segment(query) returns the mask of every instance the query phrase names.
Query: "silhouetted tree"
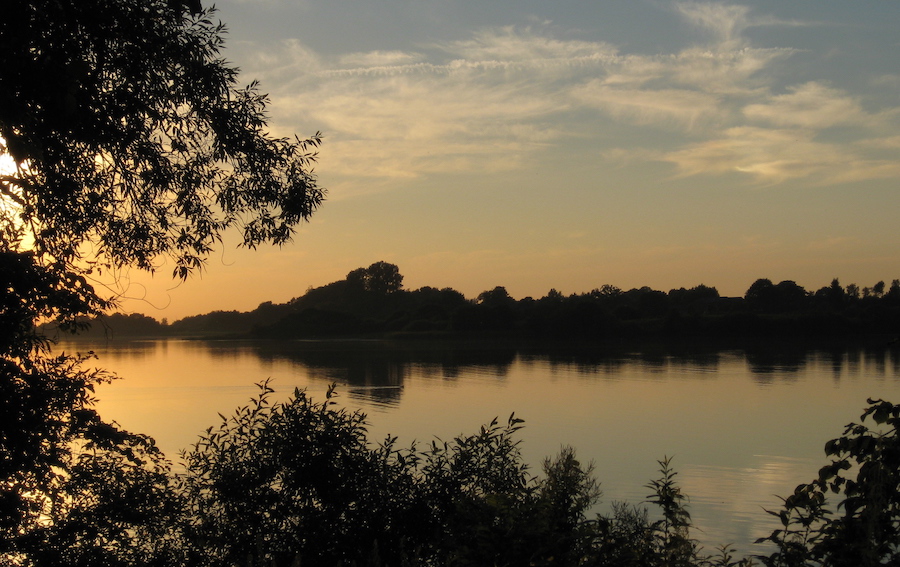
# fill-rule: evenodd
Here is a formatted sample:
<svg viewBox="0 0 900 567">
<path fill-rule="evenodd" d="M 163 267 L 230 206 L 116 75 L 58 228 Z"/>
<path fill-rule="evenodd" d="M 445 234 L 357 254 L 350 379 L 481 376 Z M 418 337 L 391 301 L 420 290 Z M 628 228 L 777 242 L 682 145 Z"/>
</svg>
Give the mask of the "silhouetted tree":
<svg viewBox="0 0 900 567">
<path fill-rule="evenodd" d="M 141 490 L 167 491 L 157 472 L 166 467 L 152 443 L 103 423 L 92 407 L 92 388 L 109 376 L 84 369 L 80 358 L 48 355 L 46 340 L 35 331 L 37 321 L 56 318 L 71 329 L 110 305 L 96 293 L 87 277 L 123 266 L 154 270 L 164 257 L 172 262 L 174 275 L 183 278 L 200 266 L 228 227 L 240 229 L 243 246 L 287 242 L 297 224 L 311 216 L 324 197 L 311 171 L 320 138 L 274 138 L 266 133 L 265 98 L 254 85 L 238 89 L 237 71 L 220 57 L 223 28 L 194 0 L 29 0 L 4 6 L 0 29 L 0 153 L 12 159 L 16 169 L 0 177 L 0 267 L 4 344 L 0 346 L 0 388 L 4 405 L 0 422 L 0 559 L 19 564 L 133 564 L 156 560 L 150 551 L 138 558 L 135 537 L 147 545 L 165 540 L 145 529 L 163 509 L 140 501 Z M 127 513 L 108 520 L 102 514 L 116 506 Z M 63 545 L 78 552 L 54 555 Z"/>
<path fill-rule="evenodd" d="M 346 280 L 347 284 L 353 289 L 359 289 L 383 295 L 396 292 L 401 290 L 403 277 L 400 273 L 398 266 L 382 261 L 371 264 L 368 268 L 358 268 L 348 273 Z"/>
<path fill-rule="evenodd" d="M 379 261 L 369 266 L 366 270 L 366 286 L 369 291 L 380 294 L 386 294 L 398 291 L 402 288 L 402 284 L 403 276 L 400 274 L 398 266 L 383 261 Z"/>
<path fill-rule="evenodd" d="M 227 226 L 239 226 L 246 246 L 289 240 L 294 226 L 311 215 L 324 196 L 310 172 L 318 136 L 306 140 L 273 138 L 265 133 L 265 97 L 254 85 L 237 89 L 237 71 L 219 56 L 224 26 L 211 22 L 209 11 L 193 15 L 162 0 L 57 1 L 33 0 L 9 5 L 0 24 L 0 68 L 4 69 L 0 92 L 0 134 L 5 142 L 1 151 L 15 161 L 17 171 L 0 179 L 0 188 L 7 222 L 17 221 L 30 232 L 38 255 L 67 263 L 78 259 L 84 242 L 93 243 L 95 259 L 116 266 L 131 265 L 154 270 L 154 259 L 165 253 L 174 260 L 174 272 L 181 278 L 200 265 Z"/>
<path fill-rule="evenodd" d="M 673 306 L 691 313 L 699 313 L 704 311 L 710 307 L 720 297 L 716 288 L 701 284 L 692 288 L 688 289 L 683 288 L 670 290 L 668 296 Z"/>
<path fill-rule="evenodd" d="M 615 286 L 608 284 L 604 284 L 599 288 L 592 290 L 591 295 L 597 297 L 615 297 L 619 296 L 623 293 L 621 289 Z"/>
<path fill-rule="evenodd" d="M 890 302 L 896 304 L 900 304 L 900 280 L 894 279 L 887 293 L 885 294 L 885 298 Z"/>
<path fill-rule="evenodd" d="M 623 306 L 632 310 L 632 316 L 646 318 L 660 317 L 666 314 L 668 307 L 668 300 L 667 296 L 664 292 L 652 289 L 646 285 L 638 289 L 633 289 L 629 290 L 622 295 L 623 302 Z"/>
<path fill-rule="evenodd" d="M 838 278 L 834 278 L 829 287 L 821 289 L 816 294 L 825 299 L 825 300 L 831 308 L 836 309 L 842 307 L 846 299 L 845 290 L 841 285 Z"/>
<path fill-rule="evenodd" d="M 783 312 L 788 311 L 797 310 L 804 307 L 808 294 L 803 287 L 790 280 L 786 280 L 778 283 L 775 287 L 774 301 L 776 309 Z"/>
<path fill-rule="evenodd" d="M 367 286 L 367 272 L 366 268 L 358 268 L 348 273 L 345 279 L 351 289 L 358 290 L 366 290 Z"/>
<path fill-rule="evenodd" d="M 497 286 L 491 290 L 485 291 L 479 294 L 476 299 L 476 303 L 488 307 L 508 307 L 516 302 L 510 295 L 504 286 Z"/>
<path fill-rule="evenodd" d="M 547 294 L 543 299 L 547 302 L 557 304 L 561 303 L 565 298 L 562 293 L 555 289 L 556 288 L 551 288 Z"/>
<path fill-rule="evenodd" d="M 776 285 L 768 279 L 759 279 L 749 287 L 744 297 L 752 309 L 757 311 L 782 313 L 800 309 L 808 296 L 806 290 L 794 282 L 789 280 L 783 281 Z"/>
<path fill-rule="evenodd" d="M 774 285 L 770 279 L 766 278 L 760 278 L 755 281 L 748 289 L 745 293 L 744 298 L 752 307 L 761 306 L 766 306 L 771 302 L 771 298 L 773 294 Z"/>
</svg>

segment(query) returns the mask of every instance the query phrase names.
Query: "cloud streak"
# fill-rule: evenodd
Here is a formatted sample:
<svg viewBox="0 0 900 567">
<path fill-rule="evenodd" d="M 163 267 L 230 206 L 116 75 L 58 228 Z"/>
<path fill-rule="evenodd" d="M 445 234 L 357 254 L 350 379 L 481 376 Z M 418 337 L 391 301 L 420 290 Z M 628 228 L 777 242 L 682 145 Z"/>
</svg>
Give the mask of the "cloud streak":
<svg viewBox="0 0 900 567">
<path fill-rule="evenodd" d="M 374 51 L 327 58 L 315 53 L 296 40 L 285 42 L 277 52 L 253 56 L 248 70 L 270 88 L 276 122 L 287 131 L 323 130 L 328 137 L 322 156 L 341 178 L 388 184 L 441 173 L 498 171 L 540 166 L 536 158 L 550 147 L 590 139 L 592 147 L 608 142 L 592 137 L 610 125 L 635 129 L 632 145 L 608 147 L 599 155 L 616 155 L 619 162 L 651 159 L 671 164 L 678 175 L 737 175 L 766 186 L 795 181 L 819 184 L 828 180 L 855 181 L 899 175 L 900 149 L 885 131 L 885 123 L 896 127 L 898 108 L 867 111 L 860 97 L 817 80 L 778 85 L 798 48 L 754 46 L 744 35 L 750 27 L 805 24 L 754 15 L 747 6 L 682 1 L 674 5 L 675 12 L 702 32 L 679 52 L 650 54 L 626 53 L 603 41 L 560 39 L 542 28 L 501 27 L 476 30 L 468 38 L 422 46 L 418 51 Z M 667 147 L 660 150 L 654 132 L 668 131 Z"/>
</svg>

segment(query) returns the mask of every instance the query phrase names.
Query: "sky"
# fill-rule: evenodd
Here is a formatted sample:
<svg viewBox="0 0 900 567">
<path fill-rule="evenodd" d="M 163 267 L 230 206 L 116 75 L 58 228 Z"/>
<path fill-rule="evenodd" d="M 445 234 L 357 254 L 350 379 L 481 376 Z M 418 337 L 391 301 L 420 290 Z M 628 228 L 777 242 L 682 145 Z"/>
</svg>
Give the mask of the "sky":
<svg viewBox="0 0 900 567">
<path fill-rule="evenodd" d="M 812 291 L 836 279 L 864 287 L 900 277 L 900 187 L 900 1 L 803 0 L 736 3 L 642 0 L 352 0 L 220 0 L 216 16 L 229 27 L 223 56 L 241 69 L 241 82 L 257 81 L 270 98 L 270 130 L 280 136 L 324 134 L 315 173 L 329 193 L 323 205 L 287 246 L 242 250 L 229 235 L 201 274 L 179 284 L 164 264 L 152 278 L 133 270 L 108 285 L 122 297 L 122 310 L 171 320 L 215 310 L 251 310 L 264 301 L 282 303 L 379 260 L 397 264 L 407 289 L 452 287 L 471 297 L 501 285 L 515 298 L 542 297 L 552 288 L 568 295 L 610 284 L 625 289 L 646 286 L 663 291 L 702 284 L 716 287 L 722 295 L 741 296 L 756 279 L 792 280 Z"/>
</svg>

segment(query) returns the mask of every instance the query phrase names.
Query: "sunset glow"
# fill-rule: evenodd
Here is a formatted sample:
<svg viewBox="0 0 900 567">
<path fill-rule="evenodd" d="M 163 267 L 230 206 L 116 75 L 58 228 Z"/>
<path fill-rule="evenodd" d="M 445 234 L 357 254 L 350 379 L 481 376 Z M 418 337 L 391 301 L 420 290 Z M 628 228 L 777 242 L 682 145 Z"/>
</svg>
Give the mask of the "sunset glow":
<svg viewBox="0 0 900 567">
<path fill-rule="evenodd" d="M 607 283 L 624 288 L 647 286 L 662 290 L 706 284 L 726 295 L 742 295 L 756 278 L 789 279 L 813 290 L 835 279 L 864 286 L 900 277 L 900 249 L 896 239 L 897 181 L 900 176 L 900 74 L 896 28 L 900 5 L 888 2 L 851 5 L 833 0 L 809 5 L 766 1 L 749 4 L 694 2 L 499 3 L 356 4 L 229 0 L 217 4 L 230 31 L 224 56 L 241 67 L 243 83 L 257 78 L 271 99 L 271 129 L 279 135 L 325 134 L 316 173 L 329 192 L 327 201 L 289 247 L 247 253 L 228 244 L 204 274 L 174 289 L 165 265 L 153 279 L 133 273 L 125 309 L 171 319 L 218 309 L 250 310 L 263 301 L 283 302 L 380 259 L 399 265 L 406 287 L 453 287 L 470 297 L 501 284 L 515 297 L 542 296 L 552 287 L 566 294 L 589 291 Z"/>
</svg>

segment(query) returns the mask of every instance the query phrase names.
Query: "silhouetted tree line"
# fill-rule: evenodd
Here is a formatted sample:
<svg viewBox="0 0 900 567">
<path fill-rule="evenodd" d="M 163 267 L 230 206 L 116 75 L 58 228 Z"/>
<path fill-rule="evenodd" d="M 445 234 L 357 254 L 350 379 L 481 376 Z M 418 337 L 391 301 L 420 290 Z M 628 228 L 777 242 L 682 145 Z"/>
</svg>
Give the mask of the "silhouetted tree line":
<svg viewBox="0 0 900 567">
<path fill-rule="evenodd" d="M 624 290 L 608 284 L 588 292 L 566 296 L 552 288 L 543 298 L 515 299 L 500 285 L 469 300 L 456 290 L 427 287 L 404 291 L 398 266 L 378 261 L 367 268 L 352 270 L 345 279 L 308 290 L 304 295 L 281 305 L 266 301 L 251 312 L 221 311 L 184 318 L 166 326 L 147 316 L 114 314 L 96 321 L 91 334 L 184 336 L 223 335 L 275 338 L 362 336 L 526 337 L 540 338 L 757 337 L 777 336 L 828 337 L 869 334 L 900 335 L 900 280 L 894 280 L 888 289 L 883 281 L 871 287 L 842 286 L 837 279 L 813 293 L 792 281 L 773 283 L 767 279 L 757 279 L 742 297 L 721 297 L 716 289 L 705 285 L 661 291 L 646 287 Z"/>
</svg>

